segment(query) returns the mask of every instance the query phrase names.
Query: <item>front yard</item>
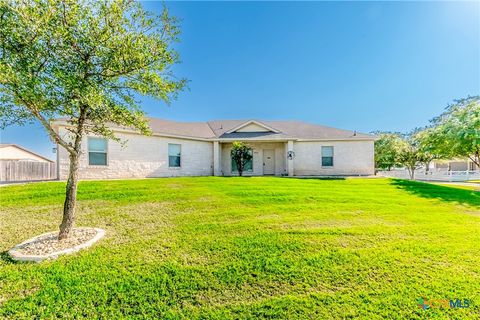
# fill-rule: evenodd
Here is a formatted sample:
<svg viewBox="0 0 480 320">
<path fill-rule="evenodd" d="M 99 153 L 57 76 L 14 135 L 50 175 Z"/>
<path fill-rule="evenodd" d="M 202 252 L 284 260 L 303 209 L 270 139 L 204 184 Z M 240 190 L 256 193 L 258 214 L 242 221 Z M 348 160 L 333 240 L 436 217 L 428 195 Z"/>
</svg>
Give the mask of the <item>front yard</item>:
<svg viewBox="0 0 480 320">
<path fill-rule="evenodd" d="M 172 318 L 261 318 L 314 319 L 347 318 L 379 319 L 432 318 L 445 319 L 480 318 L 480 193 L 470 190 L 398 180 L 374 179 L 319 180 L 314 179 L 258 178 L 224 178 L 206 177 L 112 181 L 93 181 L 80 183 L 77 226 L 99 227 L 106 230 L 107 236 L 91 248 L 77 254 L 38 264 L 12 263 L 5 252 L 15 244 L 44 232 L 55 230 L 60 222 L 65 183 L 55 182 L 4 187 L 0 189 L 0 318 L 119 318 L 123 317 Z M 469 308 L 449 308 L 435 303 L 425 311 L 418 307 L 419 299 L 469 299 Z"/>
</svg>

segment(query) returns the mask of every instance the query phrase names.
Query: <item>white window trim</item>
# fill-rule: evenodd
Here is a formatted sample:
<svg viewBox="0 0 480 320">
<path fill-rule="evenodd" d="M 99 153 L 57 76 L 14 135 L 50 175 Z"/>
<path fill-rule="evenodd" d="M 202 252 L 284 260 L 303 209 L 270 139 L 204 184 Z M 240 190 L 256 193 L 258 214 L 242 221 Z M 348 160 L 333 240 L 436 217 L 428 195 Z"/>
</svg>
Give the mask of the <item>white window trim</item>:
<svg viewBox="0 0 480 320">
<path fill-rule="evenodd" d="M 182 167 L 183 162 L 182 158 L 182 144 L 176 143 L 168 143 L 167 148 L 167 154 L 168 168 L 171 170 L 180 170 Z M 180 166 L 170 166 L 170 161 L 169 157 L 170 157 L 169 151 L 170 147 L 169 146 L 172 145 L 176 145 L 180 146 Z"/>
<path fill-rule="evenodd" d="M 326 146 L 321 146 L 321 160 L 320 158 L 321 164 L 321 168 L 324 169 L 333 169 L 335 165 L 336 161 L 335 160 L 335 150 L 334 146 L 328 145 L 324 145 Z M 323 163 L 323 147 L 331 147 L 332 149 L 332 157 L 331 155 L 332 161 L 332 166 L 324 166 Z"/>
<path fill-rule="evenodd" d="M 92 136 L 88 136 L 87 139 L 87 159 L 88 167 L 93 168 L 104 168 L 109 166 L 109 144 L 108 139 L 101 137 Z M 104 165 L 94 165 L 90 164 L 90 159 L 89 154 L 90 152 L 89 147 L 90 141 L 92 138 L 95 139 L 104 139 L 106 142 L 106 152 L 105 150 L 106 156 L 106 164 Z M 103 153 L 101 152 L 96 152 L 99 153 Z"/>
</svg>

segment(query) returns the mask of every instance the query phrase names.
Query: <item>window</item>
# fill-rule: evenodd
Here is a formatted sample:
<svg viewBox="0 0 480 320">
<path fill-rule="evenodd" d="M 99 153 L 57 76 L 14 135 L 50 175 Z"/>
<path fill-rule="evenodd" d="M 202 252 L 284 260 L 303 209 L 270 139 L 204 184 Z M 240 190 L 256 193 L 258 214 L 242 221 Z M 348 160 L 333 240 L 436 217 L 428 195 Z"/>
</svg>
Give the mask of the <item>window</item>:
<svg viewBox="0 0 480 320">
<path fill-rule="evenodd" d="M 253 150 L 250 149 L 249 153 L 252 155 L 252 159 L 245 163 L 244 170 L 244 172 L 253 172 Z M 234 173 L 238 172 L 238 170 L 236 162 L 232 159 L 231 158 L 231 163 L 232 173 Z"/>
<path fill-rule="evenodd" d="M 107 140 L 103 138 L 99 138 L 89 137 L 88 140 L 88 149 L 89 161 L 89 165 L 101 165 L 106 166 L 107 164 Z"/>
<path fill-rule="evenodd" d="M 322 151 L 322 167 L 332 167 L 333 165 L 333 146 L 322 146 L 321 153 Z"/>
<path fill-rule="evenodd" d="M 169 167 L 181 167 L 181 145 L 179 144 L 168 144 L 169 165 Z"/>
</svg>

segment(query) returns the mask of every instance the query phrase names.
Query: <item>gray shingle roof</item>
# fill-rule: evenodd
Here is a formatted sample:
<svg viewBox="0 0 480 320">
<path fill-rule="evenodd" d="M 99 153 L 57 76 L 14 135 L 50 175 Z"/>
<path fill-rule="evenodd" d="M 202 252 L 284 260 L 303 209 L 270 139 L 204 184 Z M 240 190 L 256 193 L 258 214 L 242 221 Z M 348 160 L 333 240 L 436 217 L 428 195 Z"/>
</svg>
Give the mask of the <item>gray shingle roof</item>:
<svg viewBox="0 0 480 320">
<path fill-rule="evenodd" d="M 254 120 L 260 123 L 264 124 L 279 131 L 279 134 L 273 134 L 267 135 L 273 139 L 317 139 L 372 139 L 376 138 L 372 135 L 361 133 L 356 133 L 353 131 L 334 128 L 320 125 L 312 124 L 301 121 L 264 121 Z M 217 120 L 208 122 L 214 133 L 217 138 L 229 138 L 231 134 L 225 133 L 230 130 L 252 120 Z"/>
<path fill-rule="evenodd" d="M 269 140 L 304 139 L 375 139 L 373 135 L 361 133 L 355 133 L 354 131 L 338 129 L 325 126 L 312 124 L 300 121 L 254 121 L 280 131 L 278 133 L 268 132 L 239 132 L 227 133 L 231 130 L 253 120 L 219 120 L 204 122 L 177 122 L 151 118 L 150 123 L 153 132 L 161 134 L 169 134 L 210 139 L 210 138 L 229 139 L 246 139 Z"/>
<path fill-rule="evenodd" d="M 344 130 L 320 125 L 312 124 L 301 121 L 274 121 L 252 120 L 219 120 L 204 122 L 180 122 L 154 118 L 149 118 L 149 125 L 153 132 L 160 135 L 167 135 L 180 136 L 201 139 L 227 139 L 270 140 L 307 139 L 332 140 L 336 139 L 361 140 L 367 139 L 374 140 L 375 136 L 369 134 L 359 133 L 349 130 Z M 278 131 L 277 133 L 271 132 L 236 132 L 228 133 L 229 131 L 252 121 L 259 123 Z M 63 119 L 56 119 L 58 121 Z"/>
<path fill-rule="evenodd" d="M 215 138 L 214 133 L 206 122 L 182 122 L 172 121 L 155 118 L 149 118 L 149 122 L 151 130 L 155 133 L 162 134 L 166 134 L 183 136 L 200 138 L 207 139 L 211 138 Z"/>
</svg>

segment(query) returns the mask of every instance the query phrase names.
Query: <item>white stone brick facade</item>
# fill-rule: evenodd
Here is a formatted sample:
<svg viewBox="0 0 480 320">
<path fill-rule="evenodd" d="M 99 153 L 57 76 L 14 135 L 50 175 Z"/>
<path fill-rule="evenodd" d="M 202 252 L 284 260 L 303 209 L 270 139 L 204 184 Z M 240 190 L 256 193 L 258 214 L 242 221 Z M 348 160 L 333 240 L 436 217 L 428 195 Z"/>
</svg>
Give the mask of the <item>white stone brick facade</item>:
<svg viewBox="0 0 480 320">
<path fill-rule="evenodd" d="M 232 172 L 230 154 L 232 139 L 212 138 L 170 137 L 163 134 L 155 134 L 151 136 L 145 136 L 129 131 L 119 131 L 115 134 L 124 144 L 109 139 L 107 150 L 107 165 L 89 165 L 88 152 L 88 136 L 82 141 L 82 154 L 80 158 L 79 179 L 103 179 L 190 176 L 206 176 L 217 175 L 222 176 L 238 175 Z M 244 175 L 264 176 L 264 152 L 268 149 L 274 158 L 273 175 L 304 176 L 370 175 L 374 175 L 374 138 L 355 138 L 349 139 L 320 139 L 316 140 L 294 139 L 289 138 L 282 141 L 258 141 L 246 139 L 237 139 L 246 142 L 253 148 L 253 171 L 244 173 Z M 59 178 L 63 180 L 67 179 L 69 167 L 69 159 L 67 151 L 59 146 L 57 156 L 58 160 Z M 181 168 L 169 168 L 168 157 L 168 147 L 169 143 L 181 145 Z M 322 146 L 333 146 L 333 167 L 322 167 Z M 61 136 L 67 136 L 68 131 L 61 124 L 57 130 Z M 288 158 L 288 151 L 293 155 L 293 159 Z"/>
<path fill-rule="evenodd" d="M 295 157 L 293 161 L 295 175 L 374 175 L 374 141 L 322 141 L 320 142 L 294 142 L 294 147 Z M 333 150 L 334 154 L 332 167 L 322 167 L 321 156 L 322 146 L 333 146 Z"/>
<path fill-rule="evenodd" d="M 120 133 L 116 135 L 125 142 L 124 146 L 117 142 L 108 140 L 107 166 L 89 166 L 88 161 L 87 138 L 82 141 L 82 154 L 80 159 L 79 174 L 79 179 L 103 179 L 157 177 L 192 176 L 206 176 L 213 175 L 213 146 L 212 142 L 154 136 L 145 136 L 133 133 Z M 168 143 L 181 144 L 181 168 L 168 168 Z M 58 147 L 59 177 L 62 181 L 68 177 L 69 163 L 68 153 L 63 147 Z M 60 134 L 65 135 L 65 128 L 60 128 Z"/>
</svg>

